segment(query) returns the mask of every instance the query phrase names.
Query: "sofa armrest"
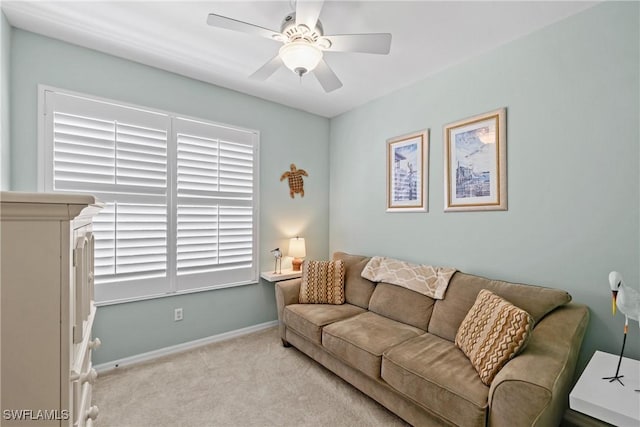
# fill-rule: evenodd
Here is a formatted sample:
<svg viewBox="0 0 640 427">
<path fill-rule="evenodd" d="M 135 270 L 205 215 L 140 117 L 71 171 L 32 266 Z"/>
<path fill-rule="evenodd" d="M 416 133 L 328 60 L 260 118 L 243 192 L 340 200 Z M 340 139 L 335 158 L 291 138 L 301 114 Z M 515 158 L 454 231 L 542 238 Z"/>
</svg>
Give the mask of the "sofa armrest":
<svg viewBox="0 0 640 427">
<path fill-rule="evenodd" d="M 286 305 L 294 304 L 298 303 L 301 282 L 301 278 L 294 279 L 278 282 L 275 285 L 275 292 L 280 332 L 281 338 L 286 345 L 285 333 L 286 329 L 283 320 L 283 312 Z"/>
<path fill-rule="evenodd" d="M 543 318 L 535 327 L 525 350 L 519 355 L 507 363 L 495 377 L 489 389 L 489 412 L 488 425 L 492 427 L 512 426 L 516 425 L 539 426 L 559 425 L 568 405 L 568 395 L 573 382 L 574 373 L 582 342 L 588 324 L 589 314 L 587 307 L 583 305 L 570 303 L 555 310 Z"/>
</svg>

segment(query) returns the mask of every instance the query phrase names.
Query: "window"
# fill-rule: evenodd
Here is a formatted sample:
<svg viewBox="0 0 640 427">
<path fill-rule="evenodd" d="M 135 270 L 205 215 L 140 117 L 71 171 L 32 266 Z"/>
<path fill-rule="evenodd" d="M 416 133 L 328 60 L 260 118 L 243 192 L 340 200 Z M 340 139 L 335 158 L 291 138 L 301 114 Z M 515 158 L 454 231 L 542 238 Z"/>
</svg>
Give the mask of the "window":
<svg viewBox="0 0 640 427">
<path fill-rule="evenodd" d="M 258 133 L 172 114 L 42 87 L 41 100 L 43 123 L 40 149 L 41 169 L 41 185 L 45 191 L 81 192 L 95 194 L 106 206 L 94 220 L 96 302 L 101 303 L 117 302 L 197 290 L 257 283 Z"/>
</svg>

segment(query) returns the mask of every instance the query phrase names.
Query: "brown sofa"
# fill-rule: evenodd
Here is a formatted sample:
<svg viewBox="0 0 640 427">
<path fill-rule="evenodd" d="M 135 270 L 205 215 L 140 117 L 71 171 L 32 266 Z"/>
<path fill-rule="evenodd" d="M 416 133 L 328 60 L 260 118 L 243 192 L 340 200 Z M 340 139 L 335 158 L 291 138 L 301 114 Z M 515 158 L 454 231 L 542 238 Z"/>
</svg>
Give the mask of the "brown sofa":
<svg viewBox="0 0 640 427">
<path fill-rule="evenodd" d="M 337 252 L 333 258 L 345 261 L 345 305 L 298 304 L 301 278 L 276 283 L 276 297 L 281 336 L 284 346 L 292 345 L 413 425 L 504 426 L 558 426 L 568 405 L 568 395 L 589 315 L 586 306 L 573 303 L 569 294 L 560 290 L 491 280 L 457 271 L 450 280 L 444 299 L 436 300 L 405 288 L 385 283 L 375 283 L 361 277 L 361 272 L 370 258 Z M 465 355 L 454 343 L 456 332 L 481 289 L 487 289 L 528 312 L 536 323 L 526 348 L 499 371 L 490 386 L 485 385 Z"/>
</svg>

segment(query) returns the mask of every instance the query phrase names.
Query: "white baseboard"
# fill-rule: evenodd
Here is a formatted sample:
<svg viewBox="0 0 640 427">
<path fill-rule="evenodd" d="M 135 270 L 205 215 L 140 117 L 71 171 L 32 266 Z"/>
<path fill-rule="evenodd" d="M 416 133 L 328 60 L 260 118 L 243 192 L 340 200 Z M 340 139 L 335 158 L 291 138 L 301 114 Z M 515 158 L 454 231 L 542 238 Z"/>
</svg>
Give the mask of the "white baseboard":
<svg viewBox="0 0 640 427">
<path fill-rule="evenodd" d="M 189 350 L 212 343 L 226 340 L 269 328 L 278 325 L 278 320 L 267 322 L 211 336 L 196 340 L 171 346 L 108 362 L 92 366 L 100 375 L 117 369 L 122 367 L 134 365 L 161 357 Z"/>
</svg>

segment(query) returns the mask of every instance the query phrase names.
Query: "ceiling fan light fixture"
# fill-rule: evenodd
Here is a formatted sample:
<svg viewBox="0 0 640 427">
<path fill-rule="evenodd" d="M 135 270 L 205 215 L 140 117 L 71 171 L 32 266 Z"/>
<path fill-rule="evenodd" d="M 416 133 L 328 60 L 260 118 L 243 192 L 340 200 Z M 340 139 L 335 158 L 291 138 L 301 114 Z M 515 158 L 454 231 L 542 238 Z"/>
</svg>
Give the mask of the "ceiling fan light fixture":
<svg viewBox="0 0 640 427">
<path fill-rule="evenodd" d="M 282 46 L 279 51 L 279 55 L 286 67 L 301 76 L 315 69 L 316 67 L 322 59 L 323 53 L 319 48 L 305 41 L 293 41 Z"/>
</svg>

